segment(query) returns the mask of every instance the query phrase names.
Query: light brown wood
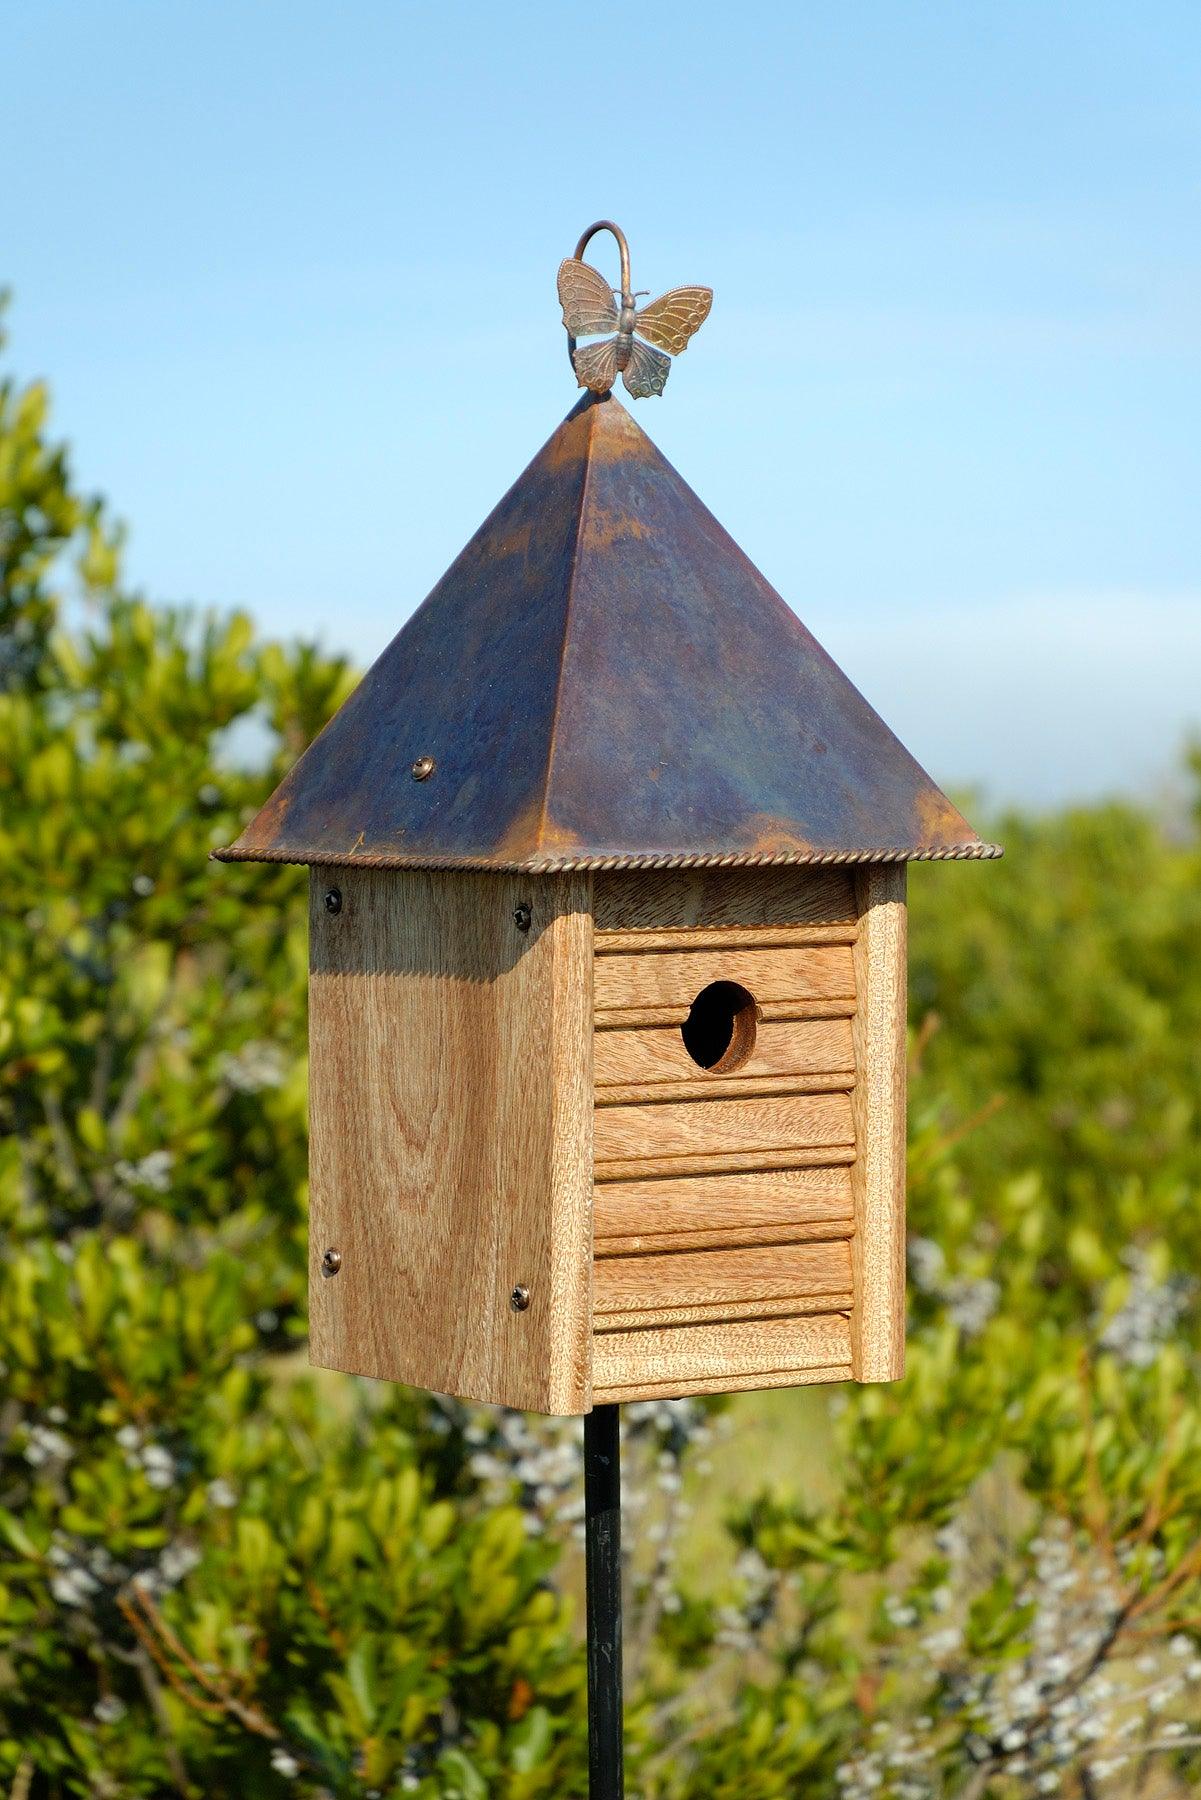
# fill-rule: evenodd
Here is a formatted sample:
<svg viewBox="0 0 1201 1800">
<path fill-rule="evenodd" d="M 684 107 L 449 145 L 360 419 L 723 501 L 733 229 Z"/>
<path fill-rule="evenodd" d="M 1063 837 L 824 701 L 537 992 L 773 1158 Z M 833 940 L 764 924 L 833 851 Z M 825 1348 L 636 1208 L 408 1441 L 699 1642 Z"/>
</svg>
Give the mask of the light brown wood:
<svg viewBox="0 0 1201 1800">
<path fill-rule="evenodd" d="M 853 1379 L 850 1365 L 794 1370 L 756 1372 L 745 1375 L 723 1375 L 655 1383 L 639 1383 L 631 1386 L 594 1388 L 594 1405 L 621 1404 L 631 1401 L 672 1398 L 845 1382 Z"/>
<path fill-rule="evenodd" d="M 677 929 L 616 931 L 596 935 L 595 948 L 598 955 L 635 952 L 640 954 L 665 950 L 794 947 L 828 944 L 854 944 L 857 927 L 852 923 L 819 923 L 807 925 L 743 926 L 681 931 Z"/>
<path fill-rule="evenodd" d="M 731 1080 L 839 1072 L 854 1072 L 854 1049 L 849 1019 L 758 1022 L 753 1049 Z M 599 1032 L 593 1057 L 599 1102 L 606 1098 L 600 1090 L 609 1085 L 683 1081 L 704 1084 L 709 1092 L 717 1091 L 723 1079 L 697 1066 L 686 1049 L 678 1025 Z"/>
<path fill-rule="evenodd" d="M 688 1017 L 694 995 L 686 1001 L 667 1005 L 606 1008 L 595 1012 L 595 1024 L 598 1031 L 645 1028 L 679 1028 Z M 850 994 L 829 999 L 762 1001 L 757 995 L 759 1023 L 832 1019 L 849 1019 L 854 1014 L 854 996 Z"/>
<path fill-rule="evenodd" d="M 310 1350 L 315 1363 L 472 1398 L 554 1413 L 582 1412 L 590 1406 L 592 1129 L 591 920 L 588 876 L 542 877 L 355 870 L 337 870 L 343 911 L 331 917 L 322 903 L 331 872 L 313 871 L 310 913 L 311 1229 Z M 535 918 L 528 936 L 514 928 L 513 909 L 530 902 Z M 325 1279 L 319 1263 L 329 1245 L 343 1256 L 339 1274 Z M 508 1295 L 520 1283 L 531 1292 L 528 1311 L 511 1311 Z"/>
<path fill-rule="evenodd" d="M 906 873 L 904 865 L 875 865 L 863 871 L 856 882 L 861 924 L 854 953 L 858 1007 L 854 1022 L 857 1080 L 853 1098 L 857 1151 L 851 1179 L 857 1224 L 854 1242 L 855 1302 L 852 1319 L 852 1364 L 856 1380 L 885 1381 L 899 1378 L 904 1372 L 905 1303 L 906 1026 Z"/>
<path fill-rule="evenodd" d="M 595 1123 L 595 1152 L 597 1161 L 690 1154 L 728 1154 L 774 1149 L 806 1149 L 854 1143 L 850 1096 L 844 1093 L 742 1099 L 697 1099 L 651 1106 L 641 1105 L 597 1108 Z"/>
<path fill-rule="evenodd" d="M 605 1259 L 598 1264 L 595 1277 L 595 1312 L 598 1329 L 603 1315 L 654 1312 L 681 1308 L 727 1306 L 729 1316 L 747 1316 L 755 1302 L 774 1299 L 811 1300 L 850 1293 L 851 1267 L 849 1243 L 842 1241 L 780 1247 L 657 1254 Z"/>
<path fill-rule="evenodd" d="M 595 1176 L 598 1183 L 632 1181 L 647 1177 L 706 1176 L 728 1173 L 796 1169 L 822 1164 L 853 1163 L 855 1155 L 854 1144 L 809 1148 L 795 1148 L 728 1153 L 627 1157 L 595 1161 Z"/>
<path fill-rule="evenodd" d="M 848 1092 L 854 1082 L 845 1072 L 831 1074 L 772 1076 L 744 1076 L 740 1073 L 727 1076 L 712 1076 L 702 1086 L 698 1081 L 655 1082 L 616 1087 L 597 1087 L 596 1104 L 600 1107 L 622 1105 L 654 1105 L 670 1101 L 693 1102 L 730 1098 L 771 1097 L 838 1092 Z"/>
<path fill-rule="evenodd" d="M 727 1300 L 678 1306 L 666 1304 L 654 1309 L 637 1309 L 596 1315 L 595 1329 L 598 1334 L 639 1328 L 680 1326 L 710 1322 L 727 1323 L 752 1323 L 759 1319 L 808 1316 L 838 1312 L 849 1314 L 854 1296 L 848 1289 L 819 1296 L 790 1296 L 749 1299 L 735 1304 Z"/>
<path fill-rule="evenodd" d="M 728 1377 L 844 1366 L 850 1363 L 849 1320 L 842 1313 L 817 1316 L 719 1324 L 714 1323 L 597 1334 L 594 1340 L 593 1370 L 594 1388 L 604 1389 L 712 1380 L 712 1391 L 724 1391 Z"/>
<path fill-rule="evenodd" d="M 595 968 L 595 1001 L 597 1009 L 676 1005 L 689 1006 L 705 986 L 722 981 L 740 983 L 757 1002 L 853 997 L 855 992 L 851 945 L 826 945 L 794 949 L 662 951 L 643 954 L 621 954 L 597 958 Z"/>
<path fill-rule="evenodd" d="M 758 869 L 657 870 L 602 873 L 595 876 L 594 915 L 598 933 L 617 930 L 757 926 L 822 922 L 854 923 L 858 915 L 848 870 L 783 867 Z"/>
<path fill-rule="evenodd" d="M 784 1245 L 806 1242 L 831 1241 L 850 1237 L 850 1226 L 815 1223 L 703 1229 L 693 1232 L 615 1236 L 597 1239 L 595 1249 L 596 1257 L 637 1255 L 663 1250 L 673 1251 Z M 597 1193 L 607 1191 L 602 1185 Z"/>
<path fill-rule="evenodd" d="M 848 1235 L 854 1224 L 849 1166 L 821 1166 L 671 1179 L 649 1179 L 597 1184 L 594 1214 L 597 1256 L 609 1253 L 609 1239 L 633 1249 L 659 1247 L 663 1240 L 712 1235 L 727 1243 L 758 1242 L 757 1232 L 788 1233 L 794 1242 L 809 1234 Z"/>
</svg>

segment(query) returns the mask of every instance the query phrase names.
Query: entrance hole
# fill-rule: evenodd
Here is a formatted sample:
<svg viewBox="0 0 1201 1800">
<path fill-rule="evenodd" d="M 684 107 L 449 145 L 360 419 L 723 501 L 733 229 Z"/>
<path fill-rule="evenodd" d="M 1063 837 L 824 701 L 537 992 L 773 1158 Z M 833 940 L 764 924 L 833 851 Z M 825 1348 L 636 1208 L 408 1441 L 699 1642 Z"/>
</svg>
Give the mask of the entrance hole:
<svg viewBox="0 0 1201 1800">
<path fill-rule="evenodd" d="M 700 1067 L 715 1073 L 732 1072 L 744 1063 L 754 1047 L 758 1009 L 752 995 L 740 984 L 730 981 L 718 981 L 708 985 L 698 994 L 681 1029 L 682 1040 L 689 1055 Z"/>
</svg>

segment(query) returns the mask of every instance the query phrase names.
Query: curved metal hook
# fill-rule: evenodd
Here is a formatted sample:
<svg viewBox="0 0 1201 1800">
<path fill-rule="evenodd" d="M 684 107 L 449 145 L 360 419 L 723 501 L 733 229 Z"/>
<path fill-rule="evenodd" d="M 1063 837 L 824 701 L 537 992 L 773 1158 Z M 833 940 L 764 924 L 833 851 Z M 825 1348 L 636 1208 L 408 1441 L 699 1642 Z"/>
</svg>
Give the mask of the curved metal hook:
<svg viewBox="0 0 1201 1800">
<path fill-rule="evenodd" d="M 614 222 L 607 220 L 600 220 L 591 225 L 580 237 L 574 253 L 575 260 L 581 260 L 588 244 L 597 233 L 607 230 L 616 240 L 620 253 L 621 283 L 623 296 L 629 294 L 631 282 L 629 248 L 624 232 Z"/>
<path fill-rule="evenodd" d="M 621 289 L 623 304 L 627 303 L 631 297 L 631 281 L 629 249 L 625 234 L 617 224 L 609 220 L 595 221 L 581 236 L 574 252 L 574 260 L 582 260 L 584 252 L 592 238 L 601 231 L 608 231 L 617 242 L 620 259 Z M 568 337 L 569 361 L 574 372 L 577 341 L 569 332 Z"/>
</svg>

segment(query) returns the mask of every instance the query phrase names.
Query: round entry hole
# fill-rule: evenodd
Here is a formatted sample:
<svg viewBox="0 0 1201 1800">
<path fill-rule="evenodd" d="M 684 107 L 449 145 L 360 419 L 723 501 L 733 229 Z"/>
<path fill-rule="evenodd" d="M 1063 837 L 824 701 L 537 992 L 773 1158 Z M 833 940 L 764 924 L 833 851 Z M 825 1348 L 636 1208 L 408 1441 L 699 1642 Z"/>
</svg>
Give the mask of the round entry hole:
<svg viewBox="0 0 1201 1800">
<path fill-rule="evenodd" d="M 688 1055 L 701 1067 L 718 1074 L 733 1071 L 744 1063 L 754 1047 L 758 1009 L 752 995 L 738 983 L 719 981 L 707 986 L 698 994 L 680 1030 Z"/>
</svg>

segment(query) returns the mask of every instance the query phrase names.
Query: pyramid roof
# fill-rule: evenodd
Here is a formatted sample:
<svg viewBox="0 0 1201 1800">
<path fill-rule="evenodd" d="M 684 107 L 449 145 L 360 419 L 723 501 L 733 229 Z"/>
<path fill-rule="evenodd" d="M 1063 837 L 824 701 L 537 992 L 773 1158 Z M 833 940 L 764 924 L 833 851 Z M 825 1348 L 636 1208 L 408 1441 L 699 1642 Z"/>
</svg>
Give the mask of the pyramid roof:
<svg viewBox="0 0 1201 1800">
<path fill-rule="evenodd" d="M 987 857 L 1000 852 L 982 841 L 614 397 L 587 396 L 573 409 L 233 846 L 215 853 L 220 859 L 548 872 L 584 868 L 892 861 Z"/>
</svg>

